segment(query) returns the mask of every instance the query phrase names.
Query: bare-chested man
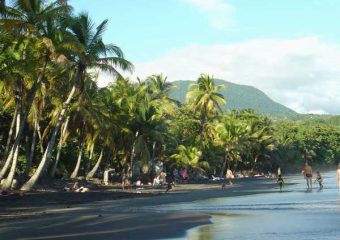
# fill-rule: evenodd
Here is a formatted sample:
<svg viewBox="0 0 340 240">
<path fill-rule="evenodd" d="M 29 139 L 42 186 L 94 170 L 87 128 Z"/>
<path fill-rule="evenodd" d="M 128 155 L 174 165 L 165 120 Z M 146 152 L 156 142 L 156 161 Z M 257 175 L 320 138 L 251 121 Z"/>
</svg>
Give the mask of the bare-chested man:
<svg viewBox="0 0 340 240">
<path fill-rule="evenodd" d="M 312 167 L 307 163 L 309 162 L 306 162 L 304 168 L 303 167 L 302 173 L 304 176 L 306 180 L 307 184 L 307 191 L 313 190 L 312 189 Z"/>
</svg>

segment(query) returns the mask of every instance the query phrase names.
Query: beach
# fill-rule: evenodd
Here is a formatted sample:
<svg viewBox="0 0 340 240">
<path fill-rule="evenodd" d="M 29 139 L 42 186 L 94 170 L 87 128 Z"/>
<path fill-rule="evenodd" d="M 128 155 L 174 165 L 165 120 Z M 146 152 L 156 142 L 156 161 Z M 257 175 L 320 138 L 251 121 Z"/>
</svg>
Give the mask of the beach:
<svg viewBox="0 0 340 240">
<path fill-rule="evenodd" d="M 233 239 L 240 236 L 244 239 L 305 239 L 313 239 L 319 237 L 316 233 L 322 233 L 323 239 L 334 239 L 340 233 L 335 226 L 339 226 L 340 220 L 340 213 L 339 198 L 332 174 L 328 173 L 325 178 L 325 189 L 319 192 L 316 188 L 312 193 L 306 193 L 303 178 L 299 176 L 292 176 L 286 179 L 285 191 L 280 193 L 275 179 L 236 179 L 234 185 L 228 186 L 226 190 L 221 190 L 221 183 L 197 184 L 186 184 L 177 186 L 174 190 L 166 194 L 161 194 L 160 190 L 154 192 L 136 193 L 132 191 L 127 193 L 117 192 L 110 193 L 113 200 L 107 199 L 111 196 L 92 198 L 88 196 L 84 197 L 87 201 L 58 201 L 49 199 L 50 203 L 46 202 L 39 204 L 35 201 L 30 207 L 28 202 L 23 204 L 25 196 L 21 202 L 17 200 L 5 207 L 2 201 L 1 206 L 0 239 Z M 75 196 L 82 199 L 82 192 Z M 307 218 L 309 224 L 304 224 Z"/>
</svg>

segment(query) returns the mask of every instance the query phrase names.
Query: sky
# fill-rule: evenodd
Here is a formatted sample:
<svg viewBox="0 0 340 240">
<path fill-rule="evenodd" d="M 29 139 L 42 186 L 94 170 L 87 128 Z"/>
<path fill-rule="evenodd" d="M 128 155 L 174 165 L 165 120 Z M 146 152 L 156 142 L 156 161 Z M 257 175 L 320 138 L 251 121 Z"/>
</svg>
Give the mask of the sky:
<svg viewBox="0 0 340 240">
<path fill-rule="evenodd" d="M 168 81 L 181 80 L 196 80 L 201 73 L 207 73 L 217 78 L 239 84 L 251 85 L 263 91 L 272 99 L 300 113 L 340 114 L 340 0 L 335 0 L 95 0 L 70 0 L 69 2 L 74 8 L 75 12 L 87 11 L 97 25 L 106 18 L 110 21 L 104 37 L 105 42 L 116 44 L 124 51 L 125 57 L 134 64 L 135 70 L 131 78 L 144 78 L 152 74 L 162 74 L 168 77 Z M 107 85 L 113 78 L 102 72 L 98 80 L 101 86 Z"/>
</svg>

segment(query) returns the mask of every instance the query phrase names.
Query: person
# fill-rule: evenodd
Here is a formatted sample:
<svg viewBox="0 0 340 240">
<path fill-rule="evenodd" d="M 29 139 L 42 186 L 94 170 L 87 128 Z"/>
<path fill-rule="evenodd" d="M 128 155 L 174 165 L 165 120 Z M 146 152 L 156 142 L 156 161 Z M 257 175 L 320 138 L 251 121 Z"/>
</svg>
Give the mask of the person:
<svg viewBox="0 0 340 240">
<path fill-rule="evenodd" d="M 304 176 L 306 180 L 307 184 L 307 191 L 311 191 L 312 189 L 312 167 L 307 163 L 309 162 L 306 162 L 304 167 L 302 171 L 302 173 Z"/>
<path fill-rule="evenodd" d="M 234 178 L 232 171 L 229 169 L 227 169 L 226 174 L 226 178 L 228 182 L 229 186 L 230 185 L 234 184 L 232 183 L 232 179 Z"/>
<path fill-rule="evenodd" d="M 165 193 L 166 193 L 173 188 L 174 185 L 175 187 L 175 182 L 173 177 L 169 174 L 168 175 L 168 176 L 166 180 L 167 187 Z"/>
<path fill-rule="evenodd" d="M 278 183 L 280 188 L 280 192 L 282 192 L 284 183 L 284 181 L 281 174 L 279 175 L 278 176 L 277 183 Z"/>
<path fill-rule="evenodd" d="M 90 189 L 83 186 L 80 186 L 79 182 L 77 180 L 72 187 L 71 190 L 75 192 L 88 192 L 89 190 Z"/>
<path fill-rule="evenodd" d="M 178 180 L 180 176 L 179 177 L 179 172 L 177 168 L 174 168 L 173 173 L 173 177 L 174 175 L 175 180 Z"/>
<path fill-rule="evenodd" d="M 121 172 L 121 176 L 122 184 L 121 182 L 122 188 L 122 190 L 125 190 L 126 185 L 128 178 L 127 180 L 127 176 L 124 169 L 123 168 Z"/>
<path fill-rule="evenodd" d="M 188 180 L 189 179 L 189 175 L 187 169 L 185 168 L 181 170 L 180 173 L 182 180 Z"/>
<path fill-rule="evenodd" d="M 316 171 L 316 178 L 315 182 L 316 180 L 319 184 L 319 189 L 322 190 L 323 188 L 323 179 L 319 171 Z"/>
<path fill-rule="evenodd" d="M 278 167 L 277 172 L 277 176 L 281 175 L 282 174 L 281 171 L 280 167 Z"/>
<path fill-rule="evenodd" d="M 159 185 L 160 183 L 160 174 L 156 176 L 153 180 L 152 186 Z"/>
<path fill-rule="evenodd" d="M 340 192 L 340 163 L 338 164 L 337 177 L 337 184 Z"/>
</svg>

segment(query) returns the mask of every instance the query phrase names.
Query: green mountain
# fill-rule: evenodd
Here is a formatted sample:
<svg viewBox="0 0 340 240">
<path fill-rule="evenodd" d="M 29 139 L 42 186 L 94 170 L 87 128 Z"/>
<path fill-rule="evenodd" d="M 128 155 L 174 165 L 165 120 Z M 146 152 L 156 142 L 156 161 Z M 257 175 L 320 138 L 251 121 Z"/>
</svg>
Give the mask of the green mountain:
<svg viewBox="0 0 340 240">
<path fill-rule="evenodd" d="M 229 109 L 243 110 L 241 109 L 254 109 L 258 113 L 271 116 L 273 117 L 284 118 L 284 117 L 293 118 L 297 117 L 298 113 L 283 105 L 276 102 L 271 99 L 264 93 L 258 89 L 254 87 L 250 86 L 237 84 L 229 82 L 222 80 L 216 80 L 216 85 L 225 85 L 225 89 L 220 92 L 223 95 L 227 102 L 225 106 L 222 107 L 226 110 Z M 174 81 L 173 83 L 175 87 L 173 91 L 170 95 L 173 98 L 183 103 L 185 102 L 185 97 L 191 83 L 194 83 L 194 81 L 181 80 L 179 81 Z"/>
</svg>

